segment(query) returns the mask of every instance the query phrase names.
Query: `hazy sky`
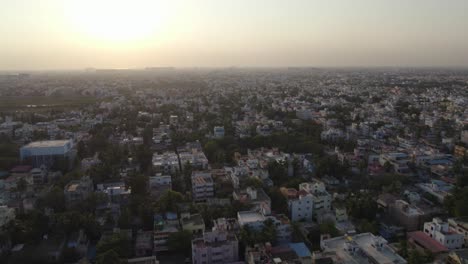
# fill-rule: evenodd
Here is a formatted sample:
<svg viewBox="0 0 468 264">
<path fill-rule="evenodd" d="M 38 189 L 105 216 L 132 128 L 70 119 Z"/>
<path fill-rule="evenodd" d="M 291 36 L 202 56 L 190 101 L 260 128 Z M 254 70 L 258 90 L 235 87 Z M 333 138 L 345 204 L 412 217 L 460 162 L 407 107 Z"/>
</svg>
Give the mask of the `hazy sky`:
<svg viewBox="0 0 468 264">
<path fill-rule="evenodd" d="M 435 66 L 468 66 L 468 0 L 184 0 L 0 0 L 0 70 L 43 69 L 76 69 L 88 67 L 107 68 L 129 68 L 153 66 L 175 66 L 180 67 L 203 66 Z"/>
</svg>

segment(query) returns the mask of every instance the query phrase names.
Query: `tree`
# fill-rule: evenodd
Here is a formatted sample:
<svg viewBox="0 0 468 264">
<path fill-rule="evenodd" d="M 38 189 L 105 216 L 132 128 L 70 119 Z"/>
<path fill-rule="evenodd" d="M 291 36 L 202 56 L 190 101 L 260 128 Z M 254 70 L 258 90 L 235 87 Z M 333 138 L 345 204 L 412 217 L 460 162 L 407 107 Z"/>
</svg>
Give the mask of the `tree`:
<svg viewBox="0 0 468 264">
<path fill-rule="evenodd" d="M 129 229 L 131 226 L 131 217 L 130 212 L 128 208 L 122 208 L 121 213 L 118 220 L 118 224 L 119 228 L 124 229 Z"/>
<path fill-rule="evenodd" d="M 112 249 L 105 252 L 98 255 L 97 254 L 96 260 L 96 264 L 117 264 L 124 263 L 119 259 L 119 255 Z"/>
<path fill-rule="evenodd" d="M 25 179 L 23 178 L 22 178 L 18 180 L 16 189 L 17 189 L 18 192 L 24 192 L 27 188 L 27 183 Z"/>
<path fill-rule="evenodd" d="M 177 203 L 183 202 L 184 198 L 184 197 L 181 193 L 170 190 L 164 192 L 156 203 L 156 206 L 159 212 L 163 212 L 176 211 L 177 207 Z"/>
<path fill-rule="evenodd" d="M 425 263 L 424 258 L 419 252 L 418 250 L 412 250 L 409 252 L 408 263 L 409 264 L 416 264 Z"/>
<path fill-rule="evenodd" d="M 339 231 L 338 230 L 335 226 L 334 222 L 332 221 L 325 221 L 319 225 L 320 233 L 323 234 L 328 234 L 333 237 L 335 237 L 339 235 Z"/>
<path fill-rule="evenodd" d="M 260 241 L 258 242 L 263 242 L 263 243 L 267 242 L 276 243 L 276 237 L 277 231 L 276 227 L 271 219 L 266 219 L 268 220 L 264 221 L 264 225 L 258 237 Z"/>
<path fill-rule="evenodd" d="M 186 230 L 182 230 L 175 233 L 170 234 L 168 238 L 168 246 L 170 250 L 179 253 L 184 253 L 185 255 L 189 255 L 191 250 L 192 233 Z"/>
<path fill-rule="evenodd" d="M 109 251 L 112 250 L 116 252 L 120 258 L 126 258 L 130 257 L 133 251 L 131 241 L 126 235 L 117 233 L 109 237 L 104 239 L 101 239 L 97 245 L 96 250 L 97 248 L 97 255 L 100 255 Z"/>
</svg>

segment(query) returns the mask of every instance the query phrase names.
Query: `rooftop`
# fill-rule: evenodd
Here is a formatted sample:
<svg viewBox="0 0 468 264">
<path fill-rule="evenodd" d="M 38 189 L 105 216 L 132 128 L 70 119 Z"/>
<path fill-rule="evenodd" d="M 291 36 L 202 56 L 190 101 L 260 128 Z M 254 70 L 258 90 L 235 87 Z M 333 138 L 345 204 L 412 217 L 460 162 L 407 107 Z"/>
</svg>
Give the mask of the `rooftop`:
<svg viewBox="0 0 468 264">
<path fill-rule="evenodd" d="M 239 211 L 238 214 L 239 222 L 241 222 L 245 224 L 248 223 L 263 221 L 265 220 L 265 217 L 261 214 L 257 212 L 253 211 Z"/>
<path fill-rule="evenodd" d="M 38 141 L 32 142 L 25 146 L 25 147 L 34 148 L 56 147 L 62 147 L 71 142 L 69 141 L 71 140 L 48 140 L 46 141 Z"/>
<path fill-rule="evenodd" d="M 447 248 L 435 240 L 428 236 L 428 235 L 421 231 L 413 231 L 415 232 L 410 232 L 407 234 L 409 239 L 411 239 L 424 248 L 427 249 L 433 253 L 437 253 L 446 252 L 449 250 Z"/>
</svg>

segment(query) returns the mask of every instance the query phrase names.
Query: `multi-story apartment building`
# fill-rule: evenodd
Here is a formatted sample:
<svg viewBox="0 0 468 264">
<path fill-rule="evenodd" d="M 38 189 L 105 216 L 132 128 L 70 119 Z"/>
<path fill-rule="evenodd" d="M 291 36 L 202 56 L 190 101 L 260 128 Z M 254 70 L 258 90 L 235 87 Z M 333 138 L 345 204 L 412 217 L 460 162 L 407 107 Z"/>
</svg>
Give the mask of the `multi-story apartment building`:
<svg viewBox="0 0 468 264">
<path fill-rule="evenodd" d="M 314 208 L 314 212 L 315 214 L 319 214 L 331 210 L 331 194 L 329 194 L 326 190 L 325 184 L 322 182 L 317 180 L 313 180 L 315 181 L 302 183 L 299 186 L 299 190 L 303 190 L 311 194 L 312 194 L 314 202 L 313 204 Z"/>
<path fill-rule="evenodd" d="M 158 153 L 153 154 L 152 160 L 153 168 L 156 173 L 171 174 L 172 174 L 179 170 L 179 160 L 177 154 L 174 152 L 168 151 L 161 154 L 156 154 Z"/>
<path fill-rule="evenodd" d="M 314 198 L 311 194 L 304 190 L 297 191 L 296 189 L 292 188 L 281 188 L 281 191 L 288 201 L 288 205 L 290 213 L 291 219 L 293 221 L 298 221 L 303 220 L 308 221 L 312 221 L 314 204 Z"/>
<path fill-rule="evenodd" d="M 192 192 L 193 200 L 197 202 L 205 201 L 206 199 L 211 198 L 214 196 L 214 182 L 211 176 L 211 172 L 206 172 L 196 171 L 194 172 L 193 172 L 191 177 L 192 185 Z"/>
<path fill-rule="evenodd" d="M 192 240 L 192 263 L 194 264 L 213 263 L 211 264 L 230 263 L 237 262 L 239 259 L 239 251 L 238 240 L 234 232 L 235 228 L 232 226 L 233 222 L 229 222 L 225 219 L 214 220 L 215 224 L 212 231 L 206 232 L 201 236 Z"/>
</svg>

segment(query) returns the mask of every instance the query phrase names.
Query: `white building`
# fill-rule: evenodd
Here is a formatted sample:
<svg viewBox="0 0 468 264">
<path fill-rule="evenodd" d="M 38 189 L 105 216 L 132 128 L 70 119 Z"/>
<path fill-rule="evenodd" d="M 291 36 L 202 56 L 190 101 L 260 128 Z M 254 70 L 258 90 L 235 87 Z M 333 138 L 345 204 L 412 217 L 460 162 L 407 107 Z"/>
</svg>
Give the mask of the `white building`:
<svg viewBox="0 0 468 264">
<path fill-rule="evenodd" d="M 464 235 L 460 234 L 449 229 L 449 222 L 444 222 L 439 218 L 433 218 L 432 222 L 428 222 L 424 223 L 424 233 L 425 233 L 438 242 L 449 249 L 457 249 L 462 248 L 464 241 Z"/>
<path fill-rule="evenodd" d="M 238 213 L 238 218 L 239 226 L 242 227 L 247 226 L 253 230 L 257 231 L 261 231 L 265 225 L 265 221 L 270 220 L 276 228 L 276 239 L 278 243 L 282 244 L 287 243 L 291 241 L 292 227 L 289 218 L 284 215 L 270 216 L 265 216 L 259 212 L 251 211 L 242 211 Z"/>
<path fill-rule="evenodd" d="M 192 192 L 193 200 L 197 202 L 204 201 L 209 198 L 212 198 L 214 195 L 214 182 L 213 180 L 210 172 L 204 172 L 196 171 L 192 173 L 191 182 L 192 180 Z"/>
<path fill-rule="evenodd" d="M 312 221 L 314 204 L 314 198 L 311 194 L 306 191 L 302 190 L 303 191 L 298 191 L 292 188 L 281 188 L 281 191 L 288 201 L 288 205 L 292 221 L 299 221 L 304 220 L 309 222 Z"/>
<path fill-rule="evenodd" d="M 329 239 L 322 240 L 320 244 L 321 248 L 325 254 L 329 253 L 335 256 L 339 261 L 338 263 L 353 264 L 383 264 L 394 263 L 405 264 L 408 262 L 399 255 L 388 245 L 386 240 L 379 236 L 375 236 L 370 233 L 363 233 L 351 236 L 346 235 Z"/>
<path fill-rule="evenodd" d="M 214 129 L 214 138 L 221 139 L 219 138 L 223 138 L 225 134 L 225 130 L 223 126 L 215 126 Z"/>
<path fill-rule="evenodd" d="M 208 263 L 217 264 L 235 262 L 239 260 L 239 251 L 238 240 L 230 225 L 218 225 L 216 220 L 212 231 L 208 232 L 204 232 L 202 236 L 192 240 L 192 264 L 198 264 Z"/>
<path fill-rule="evenodd" d="M 408 164 L 411 160 L 409 155 L 405 153 L 395 152 L 391 152 L 393 153 L 385 153 L 381 154 L 379 159 L 380 165 L 384 166 L 387 162 L 391 165 L 393 169 L 396 173 L 405 174 L 410 172 L 410 170 L 408 166 Z"/>
<path fill-rule="evenodd" d="M 325 184 L 324 183 L 320 181 L 314 180 L 315 181 L 302 183 L 299 186 L 299 190 L 303 190 L 308 192 L 308 193 L 312 194 L 314 202 L 313 204 L 314 208 L 314 213 L 317 214 L 330 211 L 331 209 L 331 204 L 332 196 L 326 190 Z"/>
</svg>

